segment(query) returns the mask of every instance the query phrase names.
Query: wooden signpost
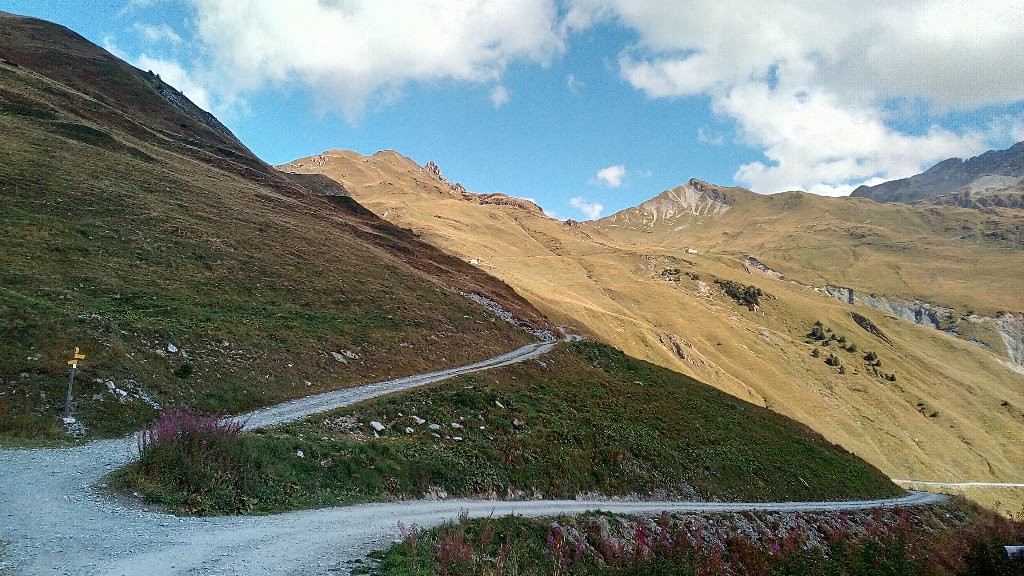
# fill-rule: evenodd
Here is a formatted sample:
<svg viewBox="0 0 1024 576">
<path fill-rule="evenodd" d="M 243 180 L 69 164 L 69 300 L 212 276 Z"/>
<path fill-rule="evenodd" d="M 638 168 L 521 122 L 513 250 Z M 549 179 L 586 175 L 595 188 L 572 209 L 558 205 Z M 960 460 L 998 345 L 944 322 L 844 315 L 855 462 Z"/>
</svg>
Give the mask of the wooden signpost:
<svg viewBox="0 0 1024 576">
<path fill-rule="evenodd" d="M 73 395 L 72 397 L 74 378 L 79 360 L 86 360 L 86 355 L 80 351 L 80 347 L 75 347 L 73 358 L 69 359 L 67 362 L 69 366 L 69 379 L 64 410 L 62 415 L 64 419 L 72 418 L 73 408 L 72 409 Z"/>
</svg>

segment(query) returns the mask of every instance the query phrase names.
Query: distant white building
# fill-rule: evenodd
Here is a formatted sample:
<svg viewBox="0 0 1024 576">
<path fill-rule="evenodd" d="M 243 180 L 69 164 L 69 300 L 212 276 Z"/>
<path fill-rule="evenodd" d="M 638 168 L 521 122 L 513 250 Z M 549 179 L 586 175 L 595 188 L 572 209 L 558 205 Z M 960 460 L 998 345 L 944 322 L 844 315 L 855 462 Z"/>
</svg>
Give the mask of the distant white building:
<svg viewBox="0 0 1024 576">
<path fill-rule="evenodd" d="M 689 247 L 685 249 L 685 253 L 690 254 L 698 254 L 698 250 L 694 248 L 690 247 Z"/>
<path fill-rule="evenodd" d="M 479 259 L 475 258 L 473 258 L 469 260 L 469 262 L 471 265 L 478 266 L 479 264 Z"/>
</svg>

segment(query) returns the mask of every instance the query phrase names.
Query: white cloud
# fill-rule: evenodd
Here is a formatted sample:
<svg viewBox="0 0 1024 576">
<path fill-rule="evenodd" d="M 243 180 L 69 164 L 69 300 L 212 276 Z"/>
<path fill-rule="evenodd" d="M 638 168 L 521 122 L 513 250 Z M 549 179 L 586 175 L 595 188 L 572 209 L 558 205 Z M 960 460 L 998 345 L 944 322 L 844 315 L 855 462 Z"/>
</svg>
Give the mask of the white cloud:
<svg viewBox="0 0 1024 576">
<path fill-rule="evenodd" d="M 167 24 L 152 25 L 136 22 L 133 27 L 144 39 L 151 43 L 164 42 L 168 42 L 174 44 L 180 44 L 183 40 L 179 34 Z"/>
<path fill-rule="evenodd" d="M 215 59 L 213 66 L 224 84 L 241 91 L 257 89 L 269 83 L 301 82 L 315 90 L 325 107 L 343 110 L 351 119 L 358 116 L 371 97 L 394 98 L 408 82 L 466 81 L 479 83 L 498 80 L 509 63 L 517 58 L 544 63 L 563 49 L 555 0 L 449 2 L 445 0 L 293 0 L 289 2 L 268 2 L 261 0 L 191 0 L 196 12 L 198 36 Z"/>
<path fill-rule="evenodd" d="M 570 92 L 577 95 L 585 87 L 585 83 L 575 77 L 577 76 L 571 73 L 566 76 L 566 85 Z"/>
<path fill-rule="evenodd" d="M 147 8 L 156 4 L 165 2 L 168 0 L 129 0 L 115 15 L 116 18 L 120 18 L 136 10 Z"/>
<path fill-rule="evenodd" d="M 969 156 L 987 148 L 985 134 L 973 132 L 957 134 L 936 126 L 919 135 L 908 135 L 887 127 L 878 108 L 841 102 L 833 93 L 821 88 L 809 90 L 780 88 L 772 89 L 762 83 L 751 82 L 734 88 L 716 102 L 716 109 L 736 120 L 742 138 L 762 149 L 769 163 L 755 162 L 740 166 L 734 178 L 758 191 L 771 192 L 799 189 L 826 195 L 846 195 L 858 185 L 872 178 L 893 179 L 915 174 L 925 165 L 954 156 Z"/>
<path fill-rule="evenodd" d="M 180 91 L 194 103 L 201 108 L 208 111 L 213 109 L 213 101 L 209 92 L 198 82 L 194 79 L 193 75 L 176 62 L 152 57 L 142 53 L 132 64 L 143 70 L 151 70 L 160 76 L 164 81 Z"/>
<path fill-rule="evenodd" d="M 504 86 L 499 85 L 490 90 L 489 97 L 494 107 L 499 108 L 508 103 L 510 98 L 508 91 Z"/>
<path fill-rule="evenodd" d="M 714 134 L 704 127 L 698 127 L 698 139 L 702 142 L 714 145 L 721 145 L 724 141 L 724 137 L 719 134 Z"/>
<path fill-rule="evenodd" d="M 923 101 L 930 115 L 953 109 L 965 110 L 1024 101 L 1024 42 L 1018 41 L 1024 25 L 1024 0 L 973 2 L 961 0 L 905 0 L 897 3 L 842 0 L 828 3 L 811 0 L 691 0 L 667 3 L 655 0 L 570 0 L 564 27 L 577 30 L 611 19 L 638 32 L 639 44 L 625 49 L 619 59 L 621 77 L 651 98 L 710 97 L 716 112 L 735 121 L 739 138 L 764 152 L 766 160 L 741 166 L 734 178 L 763 193 L 798 188 L 820 193 L 841 194 L 868 180 L 911 175 L 929 164 L 948 157 L 974 154 L 989 148 L 996 139 L 1024 132 L 1010 123 L 985 130 L 952 131 L 933 126 L 917 134 L 892 128 L 891 108 L 904 102 Z"/>
<path fill-rule="evenodd" d="M 621 186 L 626 173 L 626 169 L 624 165 L 614 165 L 602 169 L 597 172 L 595 176 L 595 181 L 604 185 L 610 188 L 617 188 Z"/>
<path fill-rule="evenodd" d="M 594 202 L 590 202 L 581 197 L 575 197 L 570 200 L 570 205 L 578 210 L 590 219 L 596 219 L 600 217 L 604 209 L 602 204 Z"/>
</svg>

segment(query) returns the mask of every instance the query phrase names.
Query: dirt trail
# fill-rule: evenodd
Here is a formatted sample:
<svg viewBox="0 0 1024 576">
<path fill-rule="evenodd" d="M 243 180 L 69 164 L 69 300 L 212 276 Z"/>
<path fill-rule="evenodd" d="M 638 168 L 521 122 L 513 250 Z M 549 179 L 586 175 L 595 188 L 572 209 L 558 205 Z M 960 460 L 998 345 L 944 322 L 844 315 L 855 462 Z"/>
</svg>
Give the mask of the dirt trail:
<svg viewBox="0 0 1024 576">
<path fill-rule="evenodd" d="M 945 500 L 945 496 L 913 491 L 903 498 L 852 502 L 738 503 L 585 501 L 499 501 L 477 500 L 418 501 L 373 504 L 293 512 L 272 516 L 248 517 L 184 518 L 138 508 L 134 502 L 121 503 L 95 490 L 108 473 L 136 458 L 134 438 L 95 442 L 76 448 L 36 450 L 0 450 L 0 542 L 8 545 L 0 561 L 0 573 L 58 575 L 221 574 L 345 574 L 370 551 L 384 547 L 397 535 L 397 523 L 427 527 L 457 518 L 461 513 L 477 516 L 516 514 L 530 516 L 578 513 L 593 510 L 655 515 L 663 510 L 716 512 L 750 510 L 795 511 L 839 511 L 891 506 L 927 505 Z M 455 376 L 532 359 L 549 352 L 556 344 L 548 340 L 469 366 L 326 393 L 271 407 L 239 417 L 250 428 L 264 427 Z"/>
</svg>

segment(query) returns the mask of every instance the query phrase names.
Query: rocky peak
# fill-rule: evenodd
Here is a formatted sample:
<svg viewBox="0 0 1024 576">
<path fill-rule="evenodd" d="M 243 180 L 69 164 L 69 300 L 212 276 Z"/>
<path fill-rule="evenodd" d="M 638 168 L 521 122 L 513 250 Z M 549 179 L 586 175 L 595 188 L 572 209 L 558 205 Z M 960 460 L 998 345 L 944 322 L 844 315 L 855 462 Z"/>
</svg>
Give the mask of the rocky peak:
<svg viewBox="0 0 1024 576">
<path fill-rule="evenodd" d="M 428 161 L 424 167 L 425 170 L 434 177 L 444 182 L 447 182 L 442 173 L 439 167 L 436 163 L 432 161 Z"/>
<path fill-rule="evenodd" d="M 675 228 L 679 228 L 696 219 L 716 218 L 730 209 L 729 200 L 724 190 L 718 186 L 696 179 L 692 179 L 685 184 L 663 192 L 657 196 L 635 207 L 621 211 L 603 220 L 607 225 L 648 231 L 666 225 Z"/>
<path fill-rule="evenodd" d="M 464 197 L 469 196 L 474 196 L 460 183 L 456 182 L 454 183 L 446 179 L 443 175 L 438 165 L 432 161 L 428 161 L 423 168 L 427 173 L 441 182 L 448 190 L 457 195 Z"/>
<path fill-rule="evenodd" d="M 423 168 L 426 172 L 441 182 L 449 191 L 465 200 L 482 204 L 505 205 L 542 213 L 542 209 L 533 202 L 499 193 L 479 194 L 470 192 L 460 183 L 452 183 L 444 177 L 438 165 L 432 161 L 428 161 Z"/>
</svg>

